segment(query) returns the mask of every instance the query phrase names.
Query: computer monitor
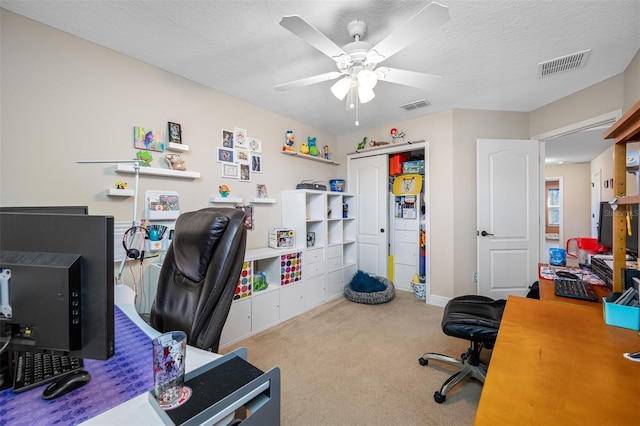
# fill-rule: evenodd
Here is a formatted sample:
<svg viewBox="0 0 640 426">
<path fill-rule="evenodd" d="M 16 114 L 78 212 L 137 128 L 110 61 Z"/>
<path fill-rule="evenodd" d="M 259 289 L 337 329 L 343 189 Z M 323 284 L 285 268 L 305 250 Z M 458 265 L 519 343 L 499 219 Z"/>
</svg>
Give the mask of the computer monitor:
<svg viewBox="0 0 640 426">
<path fill-rule="evenodd" d="M 114 354 L 114 266 L 113 261 L 114 239 L 114 218 L 110 216 L 98 216 L 78 214 L 0 212 L 0 249 L 4 253 L 17 253 L 32 252 L 41 267 L 54 266 L 52 261 L 47 255 L 56 254 L 65 255 L 61 261 L 73 264 L 73 256 L 79 257 L 80 273 L 81 340 L 76 349 L 68 350 L 68 355 L 80 358 L 106 360 Z M 24 302 L 18 302 L 12 307 L 13 317 L 19 317 L 21 323 L 41 322 L 43 315 L 47 315 L 47 309 L 33 309 L 37 306 L 55 305 L 53 300 L 42 300 L 51 297 L 51 291 L 31 291 L 32 300 L 24 306 Z M 8 290 L 11 301 L 12 286 L 17 284 L 23 277 L 13 275 Z M 11 326 L 11 319 L 0 318 L 0 327 L 5 330 Z M 49 343 L 40 346 L 37 339 L 32 342 L 34 349 L 50 350 Z M 62 322 L 50 325 L 64 329 L 70 326 L 68 322 Z M 52 285 L 45 281 L 38 283 L 28 283 L 32 287 Z M 0 336 L 0 342 L 6 342 L 6 336 Z M 4 254 L 2 258 L 12 258 Z M 61 291 L 64 287 L 59 283 Z"/>
<path fill-rule="evenodd" d="M 613 248 L 613 240 L 614 228 L 613 224 L 614 214 L 614 210 L 609 202 L 604 201 L 600 203 L 599 215 L 598 238 L 598 244 L 611 249 Z M 631 217 L 631 235 L 627 234 L 626 241 L 626 251 L 638 257 L 639 237 L 638 232 L 640 228 L 639 224 L 640 218 L 640 209 L 638 204 L 632 204 L 630 209 Z M 624 210 L 625 206 L 621 205 L 617 207 Z"/>
<path fill-rule="evenodd" d="M 86 215 L 89 214 L 88 210 L 88 206 L 0 206 L 0 212 L 36 213 L 66 214 L 82 214 Z"/>
</svg>

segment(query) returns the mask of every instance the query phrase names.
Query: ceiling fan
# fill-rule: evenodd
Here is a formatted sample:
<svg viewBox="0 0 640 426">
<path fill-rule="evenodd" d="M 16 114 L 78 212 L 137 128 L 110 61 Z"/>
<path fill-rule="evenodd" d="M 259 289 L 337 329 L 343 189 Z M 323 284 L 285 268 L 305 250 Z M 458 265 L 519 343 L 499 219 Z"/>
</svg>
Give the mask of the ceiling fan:
<svg viewBox="0 0 640 426">
<path fill-rule="evenodd" d="M 367 103 L 375 97 L 373 89 L 379 80 L 428 90 L 434 86 L 442 77 L 389 67 L 376 67 L 382 62 L 415 41 L 426 36 L 429 32 L 449 21 L 448 7 L 432 2 L 385 38 L 374 46 L 367 42 L 361 40 L 367 28 L 365 22 L 358 20 L 350 22 L 347 27 L 348 33 L 354 41 L 340 47 L 311 25 L 296 15 L 283 16 L 279 24 L 321 52 L 333 59 L 336 63 L 338 71 L 333 71 L 274 86 L 277 91 L 286 91 L 340 78 L 331 88 L 332 93 L 341 101 L 347 97 L 347 109 L 357 107 L 358 103 Z"/>
</svg>

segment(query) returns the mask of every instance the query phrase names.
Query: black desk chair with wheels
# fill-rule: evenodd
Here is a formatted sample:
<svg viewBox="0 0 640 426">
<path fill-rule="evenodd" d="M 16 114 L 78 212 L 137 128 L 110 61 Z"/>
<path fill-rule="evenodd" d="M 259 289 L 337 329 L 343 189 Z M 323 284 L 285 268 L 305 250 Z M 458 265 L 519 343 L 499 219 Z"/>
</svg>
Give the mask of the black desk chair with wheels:
<svg viewBox="0 0 640 426">
<path fill-rule="evenodd" d="M 460 360 L 444 355 L 436 353 L 426 353 L 419 359 L 419 363 L 424 366 L 431 360 L 438 361 L 460 369 L 445 381 L 440 390 L 435 392 L 434 399 L 437 403 L 445 402 L 447 394 L 453 387 L 467 378 L 474 378 L 484 383 L 487 371 L 487 365 L 480 362 L 480 352 L 484 347 L 492 348 L 495 343 L 506 302 L 505 300 L 495 300 L 487 297 L 475 295 L 455 297 L 448 302 L 445 308 L 442 321 L 442 329 L 445 334 L 470 341 L 470 348 L 462 355 Z"/>
<path fill-rule="evenodd" d="M 168 250 L 160 272 L 156 296 L 151 310 L 150 325 L 161 333 L 180 329 L 187 334 L 187 341 L 189 345 L 214 352 L 218 352 L 221 333 L 229 312 L 244 260 L 246 241 L 245 215 L 242 210 L 227 208 L 206 208 L 200 210 L 181 214 L 176 221 L 173 241 Z"/>
</svg>

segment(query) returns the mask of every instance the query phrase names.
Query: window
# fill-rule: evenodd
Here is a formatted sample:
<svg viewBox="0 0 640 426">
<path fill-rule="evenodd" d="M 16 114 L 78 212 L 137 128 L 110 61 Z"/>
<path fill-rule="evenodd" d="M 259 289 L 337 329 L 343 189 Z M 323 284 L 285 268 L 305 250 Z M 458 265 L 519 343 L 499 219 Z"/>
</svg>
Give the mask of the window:
<svg viewBox="0 0 640 426">
<path fill-rule="evenodd" d="M 560 192 L 558 188 L 549 188 L 547 192 L 547 208 L 548 226 L 559 226 L 560 222 Z"/>
</svg>

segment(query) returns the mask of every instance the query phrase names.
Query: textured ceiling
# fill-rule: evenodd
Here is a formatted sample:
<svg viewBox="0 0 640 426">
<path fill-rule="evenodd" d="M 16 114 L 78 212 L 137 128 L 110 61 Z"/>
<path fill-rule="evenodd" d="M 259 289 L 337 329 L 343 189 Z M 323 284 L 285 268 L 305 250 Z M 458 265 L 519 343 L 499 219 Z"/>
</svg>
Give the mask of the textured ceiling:
<svg viewBox="0 0 640 426">
<path fill-rule="evenodd" d="M 359 19 L 367 22 L 368 30 L 363 39 L 373 44 L 381 40 L 427 5 L 428 1 L 311 1 L 29 1 L 0 0 L 0 5 L 4 8 L 166 70 L 335 135 L 355 131 L 355 115 L 330 93 L 331 81 L 287 92 L 276 92 L 273 86 L 337 69 L 333 61 L 279 25 L 282 15 L 299 15 L 340 46 L 350 42 L 346 27 L 351 20 Z M 375 88 L 376 98 L 360 108 L 360 129 L 387 124 L 432 112 L 456 108 L 528 112 L 623 72 L 640 47 L 640 1 L 469 1 L 441 0 L 441 4 L 448 6 L 451 19 L 424 39 L 417 41 L 382 63 L 387 66 L 442 76 L 442 80 L 434 89 L 427 91 L 381 81 Z M 587 49 L 591 50 L 586 67 L 542 78 L 537 77 L 539 63 Z M 399 106 L 425 98 L 432 105 L 408 113 Z"/>
</svg>

